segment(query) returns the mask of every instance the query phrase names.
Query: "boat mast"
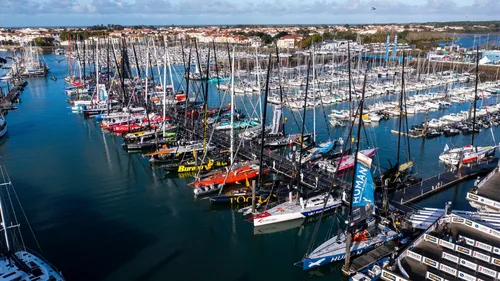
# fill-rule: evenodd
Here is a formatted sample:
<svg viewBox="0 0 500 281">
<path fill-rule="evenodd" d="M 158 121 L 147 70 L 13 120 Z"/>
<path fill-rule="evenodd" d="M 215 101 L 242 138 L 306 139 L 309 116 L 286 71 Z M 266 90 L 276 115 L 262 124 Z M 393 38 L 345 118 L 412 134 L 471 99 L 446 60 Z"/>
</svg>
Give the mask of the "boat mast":
<svg viewBox="0 0 500 281">
<path fill-rule="evenodd" d="M 307 66 L 306 83 L 306 88 L 304 102 L 303 115 L 301 133 L 300 145 L 301 145 L 300 149 L 298 167 L 296 176 L 297 178 L 297 183 L 301 183 L 298 179 L 300 175 L 300 172 L 302 164 L 302 158 L 304 146 L 303 144 L 303 140 L 305 128 L 306 115 L 307 105 L 307 101 L 309 86 L 309 77 L 311 65 L 311 60 L 310 58 Z"/>
<path fill-rule="evenodd" d="M 312 60 L 312 89 L 313 109 L 313 143 L 316 143 L 316 102 L 315 83 L 315 48 L 313 43 Z"/>
<path fill-rule="evenodd" d="M 68 48 L 69 64 L 69 73 L 70 77 L 74 76 L 72 72 L 72 60 L 71 45 L 70 34 L 68 31 Z"/>
<path fill-rule="evenodd" d="M 270 68 L 271 70 L 271 59 L 272 57 L 270 53 L 269 58 L 269 60 L 267 73 L 266 86 L 264 98 L 264 104 L 261 134 L 261 142 L 260 161 L 259 165 L 258 184 L 259 187 L 262 186 L 262 174 L 263 156 L 264 152 L 265 132 L 265 122 L 267 115 L 267 101 L 269 90 Z M 255 199 L 255 194 L 256 190 L 255 186 L 253 186 L 252 191 L 252 198 Z M 255 213 L 255 200 L 252 200 L 252 213 Z"/>
<path fill-rule="evenodd" d="M 2 219 L 3 229 L 4 235 L 6 242 L 7 251 L 10 252 L 10 244 L 7 231 L 8 228 L 6 222 L 5 223 L 4 212 L 3 205 L 1 201 L 3 200 L 0 200 L 0 215 Z"/>
<path fill-rule="evenodd" d="M 476 108 L 478 96 L 477 96 L 479 77 L 479 70 L 478 72 L 479 66 L 479 43 L 476 47 L 476 59 L 475 88 L 475 92 L 473 106 L 473 116 L 472 135 L 472 141 L 471 145 L 474 147 L 475 134 L 476 120 Z M 477 152 L 477 147 L 476 150 Z"/>
<path fill-rule="evenodd" d="M 96 48 L 95 55 L 96 62 L 95 63 L 96 70 L 95 76 L 96 74 L 96 95 L 99 103 L 100 99 L 99 94 L 99 48 L 99 38 L 97 38 Z"/>
<path fill-rule="evenodd" d="M 279 49 L 277 45 L 278 44 L 275 44 L 276 48 L 277 65 L 278 69 L 278 79 L 280 94 L 280 107 L 283 111 L 284 106 L 283 97 L 283 92 L 282 81 L 281 62 L 279 54 Z M 281 126 L 282 124 L 281 132 L 284 136 L 285 132 L 285 123 L 283 117 L 281 121 L 280 119 Z M 282 117 L 284 115 L 283 113 Z"/>
<path fill-rule="evenodd" d="M 204 116 L 203 137 L 203 143 L 204 153 L 206 153 L 207 149 L 206 147 L 207 143 L 207 139 L 207 137 L 206 139 L 208 123 L 207 125 L 208 105 L 208 87 L 209 81 L 208 76 L 209 78 L 210 60 L 210 53 L 211 49 L 209 47 L 208 50 L 207 64 L 206 77 L 205 89 L 204 98 Z"/>
<path fill-rule="evenodd" d="M 149 71 L 150 57 L 150 53 L 149 38 L 145 40 L 147 40 L 146 60 L 146 64 L 145 81 L 145 95 L 144 97 L 145 101 L 146 113 L 147 115 L 148 99 L 148 93 L 149 75 Z M 149 121 L 149 116 L 147 116 L 147 117 Z M 138 66 L 137 66 L 138 68 L 140 67 Z"/>
<path fill-rule="evenodd" d="M 401 135 L 402 126 L 403 110 L 403 105 L 404 85 L 404 71 L 405 59 L 405 55 L 403 51 L 403 55 L 402 62 L 403 60 L 402 71 L 402 78 L 401 91 L 399 105 L 400 109 L 399 113 L 399 122 L 398 139 L 397 158 L 397 165 L 399 168 L 400 159 L 400 155 Z"/>
<path fill-rule="evenodd" d="M 191 67 L 192 47 L 192 43 L 190 40 L 189 49 L 189 53 L 187 69 L 187 78 L 186 75 L 186 71 L 185 69 L 186 85 L 185 104 L 184 109 L 185 107 L 184 114 L 184 131 L 187 127 L 187 119 L 188 105 L 189 91 L 191 72 Z M 184 138 L 186 138 L 187 132 L 183 135 L 185 135 Z M 184 58 L 184 53 L 183 56 Z"/>
<path fill-rule="evenodd" d="M 167 54 L 166 58 L 167 58 L 168 69 L 169 71 L 169 76 L 172 88 L 171 87 L 173 93 L 174 91 L 174 83 L 173 79 L 172 70 L 170 59 L 169 53 L 168 50 L 167 39 L 165 39 L 165 46 Z M 165 82 L 166 84 L 166 79 Z M 187 99 L 187 96 L 186 97 Z"/>
<path fill-rule="evenodd" d="M 234 160 L 234 154 L 233 156 L 234 150 L 234 111 L 235 113 L 234 104 L 234 76 L 235 56 L 235 46 L 233 46 L 233 52 L 231 60 L 231 105 L 230 120 L 231 124 L 230 139 L 230 164 L 232 167 Z"/>
<path fill-rule="evenodd" d="M 106 79 L 107 84 L 107 90 L 110 90 L 111 88 L 110 68 L 110 61 L 109 50 L 110 40 L 108 36 L 108 38 L 106 48 L 107 49 L 106 52 L 107 59 L 106 68 L 107 76 L 106 74 L 107 80 Z M 109 94 L 108 97 L 106 101 L 107 103 L 107 113 L 109 116 L 110 105 L 109 98 Z"/>
<path fill-rule="evenodd" d="M 167 50 L 166 39 L 164 39 L 164 48 L 165 48 L 164 52 L 164 56 L 163 83 L 163 125 L 162 128 L 164 138 L 165 136 L 166 128 L 165 124 L 166 112 L 166 77 L 167 57 Z"/>
<path fill-rule="evenodd" d="M 357 162 L 358 158 L 358 154 L 360 142 L 360 137 L 361 129 L 363 122 L 362 118 L 363 112 L 363 108 L 365 92 L 367 76 L 365 71 L 361 100 L 359 104 L 359 121 L 357 131 L 356 148 L 354 158 L 354 170 L 352 180 L 352 184 L 350 193 L 349 206 L 348 223 L 346 233 L 347 234 L 346 239 L 346 251 L 345 262 L 343 270 L 347 272 L 350 267 L 350 257 L 352 237 L 352 212 L 354 192 L 354 188 L 356 176 L 356 171 L 358 164 Z"/>
<path fill-rule="evenodd" d="M 258 56 L 257 49 L 257 47 L 255 47 L 256 63 L 256 67 L 254 67 L 257 77 L 257 85 L 259 92 L 259 97 L 261 93 L 260 76 L 260 68 Z M 265 119 L 263 119 L 262 110 L 262 103 L 260 98 L 258 101 L 259 102 L 260 112 L 260 116 L 261 122 L 265 122 Z"/>
<path fill-rule="evenodd" d="M 349 115 L 350 113 L 349 119 L 353 118 L 352 117 L 352 105 L 351 107 L 352 98 L 351 93 L 352 95 L 351 74 L 351 66 L 350 47 L 350 43 L 348 40 L 347 50 L 348 48 L 348 68 L 349 92 Z"/>
</svg>

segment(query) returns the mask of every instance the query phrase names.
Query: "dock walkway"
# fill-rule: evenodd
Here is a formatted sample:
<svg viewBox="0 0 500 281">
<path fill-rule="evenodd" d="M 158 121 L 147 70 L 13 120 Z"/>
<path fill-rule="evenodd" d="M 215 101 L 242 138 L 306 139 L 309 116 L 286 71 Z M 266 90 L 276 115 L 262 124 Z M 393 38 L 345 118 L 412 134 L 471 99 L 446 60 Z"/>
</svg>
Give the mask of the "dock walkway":
<svg viewBox="0 0 500 281">
<path fill-rule="evenodd" d="M 353 274 L 362 270 L 381 259 L 388 256 L 395 251 L 397 251 L 397 246 L 398 244 L 394 241 L 390 241 L 382 246 L 372 250 L 356 258 L 352 261 L 351 266 L 348 273 L 349 275 Z"/>
<path fill-rule="evenodd" d="M 498 159 L 496 157 L 495 159 L 469 167 L 464 167 L 462 171 L 462 176 L 460 177 L 454 172 L 445 172 L 423 180 L 419 183 L 397 191 L 393 193 L 391 199 L 392 203 L 402 205 L 408 204 L 422 199 L 430 195 L 445 189 L 465 180 L 488 173 L 496 167 L 498 163 Z"/>
</svg>

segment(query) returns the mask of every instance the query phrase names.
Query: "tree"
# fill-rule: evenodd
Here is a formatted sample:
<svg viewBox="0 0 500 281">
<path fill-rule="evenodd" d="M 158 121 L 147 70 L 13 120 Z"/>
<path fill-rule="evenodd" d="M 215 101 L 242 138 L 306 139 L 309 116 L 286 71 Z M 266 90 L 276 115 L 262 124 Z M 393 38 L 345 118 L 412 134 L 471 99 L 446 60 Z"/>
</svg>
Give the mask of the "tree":
<svg viewBox="0 0 500 281">
<path fill-rule="evenodd" d="M 324 40 L 333 40 L 335 37 L 336 36 L 332 33 L 328 31 L 326 32 L 324 32 L 323 35 L 322 34 Z"/>
<path fill-rule="evenodd" d="M 280 31 L 276 36 L 275 34 L 275 38 L 278 39 L 285 36 L 289 34 L 288 32 L 284 31 Z"/>
<path fill-rule="evenodd" d="M 314 35 L 308 37 L 302 40 L 298 45 L 305 49 L 309 48 L 309 47 L 315 43 L 322 42 L 323 40 L 322 36 L 318 34 L 314 34 Z"/>
<path fill-rule="evenodd" d="M 54 41 L 56 40 L 52 37 L 38 37 L 34 39 L 33 42 L 36 46 L 54 46 Z"/>
<path fill-rule="evenodd" d="M 263 43 L 265 44 L 269 44 L 273 42 L 273 36 L 272 38 L 269 34 L 265 34 L 261 37 L 260 37 Z"/>
<path fill-rule="evenodd" d="M 398 38 L 404 40 L 406 40 L 406 38 L 409 32 L 409 30 L 405 30 L 403 31 L 398 33 Z"/>
<path fill-rule="evenodd" d="M 303 29 L 305 28 L 301 28 L 297 30 L 296 33 L 304 37 L 305 37 L 309 36 L 310 31 L 307 28 Z"/>
</svg>

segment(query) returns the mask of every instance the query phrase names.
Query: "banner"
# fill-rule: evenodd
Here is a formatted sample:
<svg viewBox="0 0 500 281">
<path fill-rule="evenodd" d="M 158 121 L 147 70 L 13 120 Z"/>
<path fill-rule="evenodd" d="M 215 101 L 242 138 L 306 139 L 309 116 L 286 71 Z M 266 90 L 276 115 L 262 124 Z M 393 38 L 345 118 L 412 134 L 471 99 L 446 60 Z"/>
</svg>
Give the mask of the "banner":
<svg viewBox="0 0 500 281">
<path fill-rule="evenodd" d="M 468 274 L 461 271 L 458 272 L 458 277 L 464 280 L 472 281 L 476 281 L 477 279 L 477 278 L 473 276 Z"/>
<path fill-rule="evenodd" d="M 500 255 L 500 248 L 494 247 L 493 246 L 493 251 L 492 252 L 497 255 Z"/>
<path fill-rule="evenodd" d="M 449 274 L 453 276 L 456 276 L 457 274 L 457 270 L 453 268 L 443 264 L 440 264 L 439 268 L 440 270 Z"/>
<path fill-rule="evenodd" d="M 428 234 L 425 234 L 424 236 L 424 240 L 431 243 L 437 244 L 439 243 L 439 239 L 438 238 Z"/>
<path fill-rule="evenodd" d="M 469 249 L 458 245 L 457 244 L 455 250 L 458 252 L 471 256 L 472 256 L 472 250 Z"/>
<path fill-rule="evenodd" d="M 428 265 L 437 269 L 438 267 L 439 269 L 439 264 L 438 262 L 424 256 L 422 261 L 423 263 Z"/>
<path fill-rule="evenodd" d="M 354 190 L 353 195 L 352 201 L 353 213 L 353 222 L 359 222 L 365 220 L 366 218 L 371 217 L 374 211 L 374 184 L 372 176 L 370 169 L 372 159 L 358 152 L 358 162 L 356 166 L 355 177 L 353 185 Z"/>
<path fill-rule="evenodd" d="M 439 240 L 439 245 L 440 245 L 449 249 L 454 250 L 455 250 L 455 244 L 449 242 L 442 239 Z"/>
<path fill-rule="evenodd" d="M 485 262 L 489 263 L 491 258 L 490 256 L 477 251 L 474 251 L 473 253 L 473 257 L 479 260 L 485 261 Z"/>
<path fill-rule="evenodd" d="M 435 281 L 444 281 L 447 280 L 437 275 L 430 272 L 427 272 L 426 275 L 426 279 L 429 279 Z"/>
<path fill-rule="evenodd" d="M 442 254 L 442 258 L 453 262 L 456 263 L 458 263 L 459 259 L 457 256 L 444 252 Z"/>
<path fill-rule="evenodd" d="M 496 266 L 500 266 L 500 259 L 495 258 L 491 258 L 491 262 L 489 263 L 496 265 Z"/>
<path fill-rule="evenodd" d="M 481 241 L 476 241 L 475 243 L 475 247 L 476 247 L 483 250 L 490 252 L 492 251 L 493 247 L 490 245 L 485 243 L 479 242 Z"/>
<path fill-rule="evenodd" d="M 420 262 L 422 259 L 422 255 L 416 253 L 410 250 L 407 250 L 407 256 Z"/>
<path fill-rule="evenodd" d="M 481 273 L 491 277 L 496 278 L 498 274 L 496 271 L 489 268 L 484 267 L 479 265 L 477 271 Z"/>
<path fill-rule="evenodd" d="M 473 270 L 474 272 L 477 268 L 477 264 L 476 264 L 465 259 L 461 258 L 460 260 L 460 264 L 463 266 Z"/>
</svg>

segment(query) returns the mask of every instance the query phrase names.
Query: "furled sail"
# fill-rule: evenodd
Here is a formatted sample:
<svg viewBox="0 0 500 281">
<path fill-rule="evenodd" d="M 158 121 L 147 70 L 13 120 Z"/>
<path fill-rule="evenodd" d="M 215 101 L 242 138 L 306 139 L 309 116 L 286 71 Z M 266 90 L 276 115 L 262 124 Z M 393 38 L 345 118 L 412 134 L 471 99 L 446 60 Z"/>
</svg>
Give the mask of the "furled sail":
<svg viewBox="0 0 500 281">
<path fill-rule="evenodd" d="M 353 184 L 354 191 L 352 201 L 352 218 L 353 222 L 359 222 L 364 220 L 373 215 L 374 211 L 374 191 L 375 193 L 373 178 L 370 170 L 372 161 L 372 159 L 358 152 L 357 159 L 358 159 L 355 172 L 356 174 L 355 180 Z"/>
</svg>

